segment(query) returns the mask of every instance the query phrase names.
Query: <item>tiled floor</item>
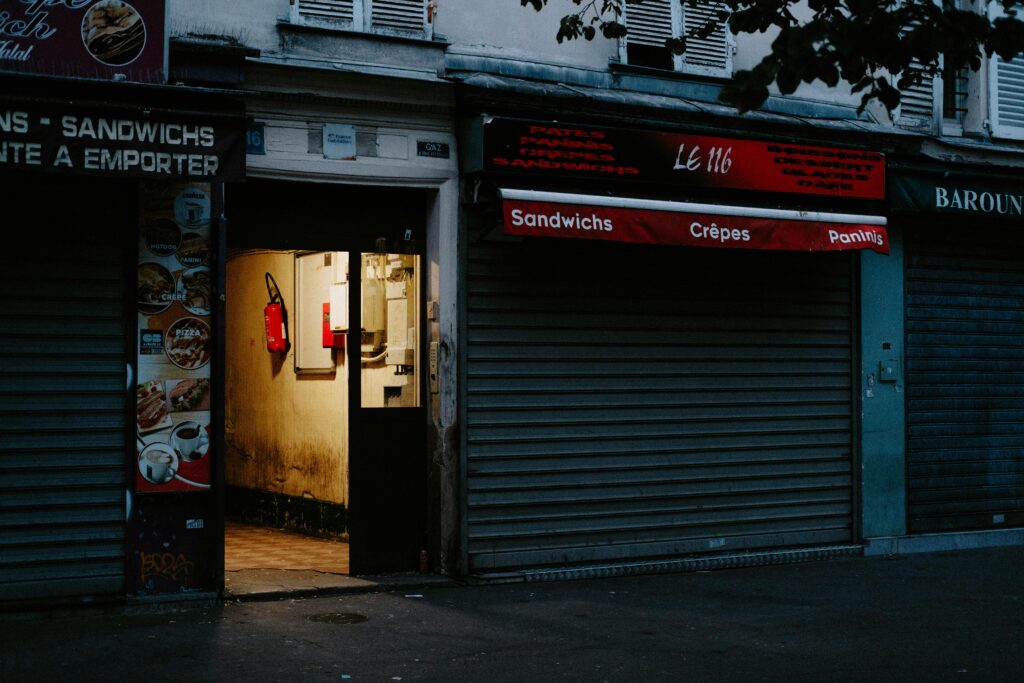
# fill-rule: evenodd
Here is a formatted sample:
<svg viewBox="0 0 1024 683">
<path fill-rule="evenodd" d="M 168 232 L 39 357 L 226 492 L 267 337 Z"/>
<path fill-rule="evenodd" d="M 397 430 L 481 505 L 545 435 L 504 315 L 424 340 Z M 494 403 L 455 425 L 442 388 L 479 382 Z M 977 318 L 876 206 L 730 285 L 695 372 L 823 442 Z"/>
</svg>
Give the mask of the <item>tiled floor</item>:
<svg viewBox="0 0 1024 683">
<path fill-rule="evenodd" d="M 225 530 L 225 571 L 236 571 L 247 569 L 276 569 L 309 570 L 337 574 L 347 574 L 349 570 L 349 547 L 347 542 L 328 540 L 284 532 L 271 528 L 248 525 L 227 520 Z"/>
</svg>

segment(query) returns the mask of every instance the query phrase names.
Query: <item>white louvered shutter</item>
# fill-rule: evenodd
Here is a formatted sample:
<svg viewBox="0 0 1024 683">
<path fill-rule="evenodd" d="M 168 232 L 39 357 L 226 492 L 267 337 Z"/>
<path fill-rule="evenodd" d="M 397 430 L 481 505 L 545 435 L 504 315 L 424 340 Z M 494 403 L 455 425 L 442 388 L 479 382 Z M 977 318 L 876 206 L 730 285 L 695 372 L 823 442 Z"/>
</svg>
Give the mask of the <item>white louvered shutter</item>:
<svg viewBox="0 0 1024 683">
<path fill-rule="evenodd" d="M 687 49 L 683 57 L 683 70 L 688 72 L 719 76 L 730 76 L 732 72 L 732 53 L 728 28 L 724 23 L 720 23 L 708 37 L 699 39 L 690 35 L 690 32 L 702 27 L 710 20 L 718 21 L 719 12 L 725 9 L 725 4 L 721 2 L 704 2 L 694 6 L 676 1 L 682 11 L 683 35 L 687 36 Z"/>
<path fill-rule="evenodd" d="M 1024 55 L 1019 55 L 1008 62 L 997 56 L 992 56 L 989 60 L 989 119 L 992 137 L 1024 140 Z M 1005 15 L 1000 2 L 992 2 L 989 6 L 989 16 L 991 20 Z M 1018 19 L 1024 18 L 1024 2 L 1015 6 Z"/>
<path fill-rule="evenodd" d="M 336 20 L 350 23 L 354 23 L 354 0 L 298 0 L 298 12 L 300 16 Z"/>
<path fill-rule="evenodd" d="M 1019 55 L 1008 63 L 997 56 L 992 59 L 990 86 L 990 119 L 992 126 L 992 136 L 1001 138 L 1024 139 L 1024 56 Z"/>
<path fill-rule="evenodd" d="M 368 0 L 371 4 L 371 25 L 374 30 L 380 30 L 423 34 L 427 28 L 426 15 L 426 0 Z"/>
<path fill-rule="evenodd" d="M 899 127 L 923 131 L 933 131 L 936 125 L 936 78 L 931 76 L 923 75 L 924 67 L 916 60 L 908 67 L 909 71 L 922 75 L 921 80 L 901 91 L 901 98 L 899 107 L 894 116 L 896 122 Z"/>
<path fill-rule="evenodd" d="M 665 42 L 675 34 L 673 22 L 673 4 L 678 4 L 679 0 L 645 0 L 640 5 L 623 5 L 624 19 L 628 32 L 626 40 L 631 43 L 660 48 L 665 46 Z"/>
</svg>

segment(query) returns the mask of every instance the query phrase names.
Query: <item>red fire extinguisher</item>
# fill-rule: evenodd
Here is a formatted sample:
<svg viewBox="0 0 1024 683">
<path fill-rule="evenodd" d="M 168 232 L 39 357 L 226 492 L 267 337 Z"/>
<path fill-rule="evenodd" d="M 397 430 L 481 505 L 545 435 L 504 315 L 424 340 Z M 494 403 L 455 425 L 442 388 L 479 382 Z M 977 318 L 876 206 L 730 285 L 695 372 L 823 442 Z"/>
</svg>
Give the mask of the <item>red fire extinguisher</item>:
<svg viewBox="0 0 1024 683">
<path fill-rule="evenodd" d="M 277 284 L 272 275 L 267 271 L 265 278 L 269 300 L 264 310 L 267 344 L 267 350 L 271 352 L 280 352 L 287 351 L 289 345 L 287 333 L 286 314 L 281 293 Z"/>
</svg>

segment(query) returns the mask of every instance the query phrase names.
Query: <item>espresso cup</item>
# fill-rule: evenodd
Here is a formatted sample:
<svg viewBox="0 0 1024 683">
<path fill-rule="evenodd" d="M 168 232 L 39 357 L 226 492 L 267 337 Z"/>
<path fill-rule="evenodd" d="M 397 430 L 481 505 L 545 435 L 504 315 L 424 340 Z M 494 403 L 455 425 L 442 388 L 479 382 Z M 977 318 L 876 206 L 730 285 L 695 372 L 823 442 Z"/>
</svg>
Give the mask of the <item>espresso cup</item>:
<svg viewBox="0 0 1024 683">
<path fill-rule="evenodd" d="M 171 480 L 176 473 L 176 457 L 170 447 L 162 443 L 153 443 L 144 449 L 139 460 L 139 467 L 145 479 L 156 484 L 162 484 Z"/>
<path fill-rule="evenodd" d="M 176 449 L 185 460 L 198 460 L 202 455 L 199 451 L 202 439 L 203 427 L 200 423 L 193 421 L 186 421 L 176 426 L 172 433 L 172 441 Z"/>
</svg>

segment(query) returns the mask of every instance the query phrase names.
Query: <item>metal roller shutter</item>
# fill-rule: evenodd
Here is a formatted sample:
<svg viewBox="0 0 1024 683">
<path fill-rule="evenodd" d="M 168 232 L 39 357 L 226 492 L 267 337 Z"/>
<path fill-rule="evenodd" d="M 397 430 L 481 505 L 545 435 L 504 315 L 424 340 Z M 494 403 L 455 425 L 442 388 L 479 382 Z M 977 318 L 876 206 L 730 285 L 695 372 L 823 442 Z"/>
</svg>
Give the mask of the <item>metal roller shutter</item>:
<svg viewBox="0 0 1024 683">
<path fill-rule="evenodd" d="M 475 571 L 666 557 L 689 553 L 844 543 L 852 538 L 851 275 L 850 256 L 599 244 L 578 240 L 507 240 L 500 236 L 471 242 L 468 260 L 466 424 L 469 570 Z"/>
<path fill-rule="evenodd" d="M 106 185 L 80 180 L 66 186 L 51 180 L 20 183 L 0 178 L 24 211 L 7 223 L 8 235 L 18 239 L 0 254 L 0 401 L 0 601 L 123 593 L 126 424 L 124 285 L 125 232 L 109 207 L 123 207 L 125 199 Z M 134 207 L 133 194 L 126 199 Z"/>
<path fill-rule="evenodd" d="M 909 525 L 911 532 L 994 527 L 1024 522 L 1024 259 L 1024 239 L 1019 230 L 967 229 L 962 224 L 955 227 L 932 226 L 907 230 L 907 272 L 906 279 L 908 482 Z"/>
</svg>

